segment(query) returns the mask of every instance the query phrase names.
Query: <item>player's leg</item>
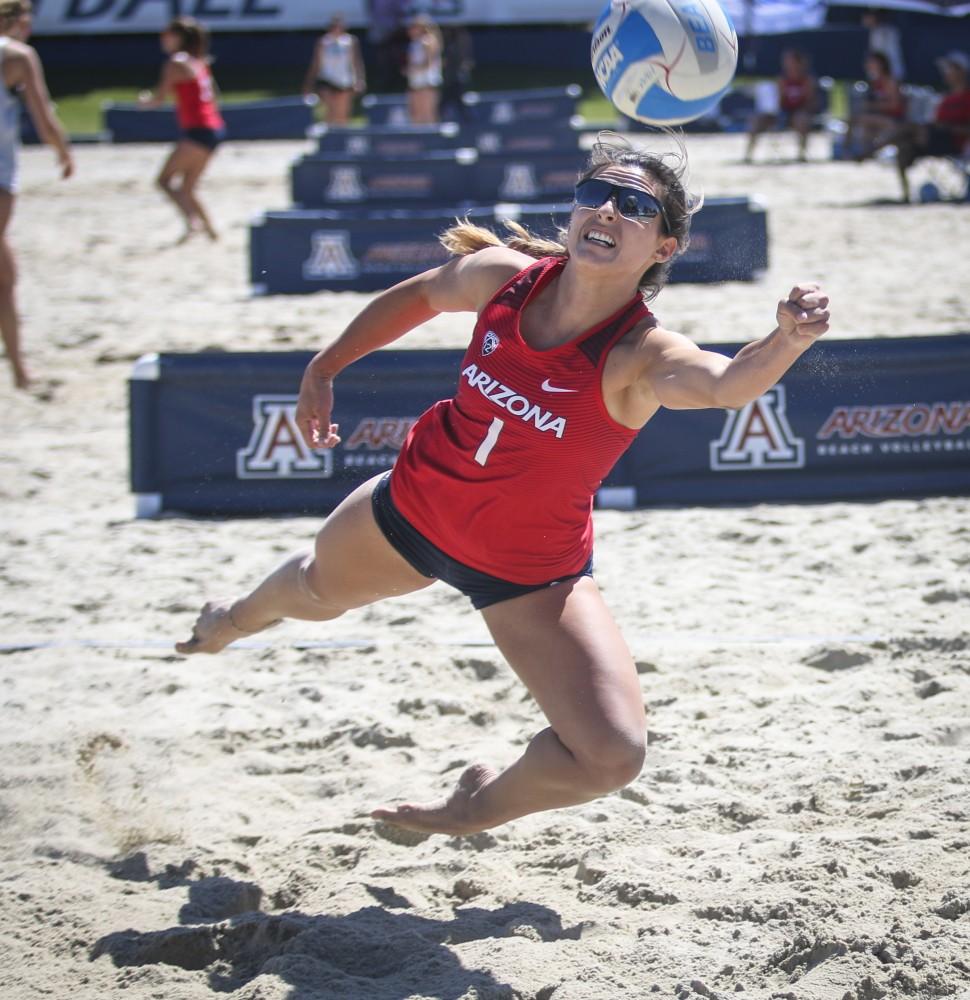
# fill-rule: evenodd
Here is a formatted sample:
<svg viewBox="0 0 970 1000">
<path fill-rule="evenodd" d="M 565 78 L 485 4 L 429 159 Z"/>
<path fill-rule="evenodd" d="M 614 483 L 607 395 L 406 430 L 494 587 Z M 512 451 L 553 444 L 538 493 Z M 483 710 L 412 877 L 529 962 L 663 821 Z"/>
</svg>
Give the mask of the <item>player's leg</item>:
<svg viewBox="0 0 970 1000">
<path fill-rule="evenodd" d="M 185 140 L 179 140 L 163 165 L 156 179 L 157 185 L 173 203 L 185 220 L 187 229 L 186 235 L 191 234 L 195 219 L 194 208 L 182 198 L 181 177 L 194 161 L 193 150 L 198 145 Z"/>
<path fill-rule="evenodd" d="M 642 765 L 646 744 L 645 716 L 640 686 L 631 655 L 592 578 L 585 577 L 496 604 L 483 610 L 483 616 L 500 650 L 542 708 L 550 724 L 532 739 L 523 755 L 500 774 L 481 764 L 467 769 L 449 799 L 427 805 L 408 804 L 375 811 L 374 817 L 429 832 L 465 833 L 488 828 L 529 813 L 582 803 L 624 786 L 636 777 Z"/>
<path fill-rule="evenodd" d="M 792 126 L 798 137 L 798 160 L 804 162 L 807 158 L 807 143 L 812 125 L 812 117 L 808 112 L 802 111 L 793 112 L 792 119 Z"/>
<path fill-rule="evenodd" d="M 333 125 L 345 126 L 348 124 L 352 108 L 353 90 L 346 89 L 333 92 L 332 120 L 328 114 L 328 120 L 331 120 Z"/>
<path fill-rule="evenodd" d="M 196 188 L 202 174 L 211 160 L 214 150 L 195 142 L 187 142 L 188 149 L 179 193 L 182 200 L 188 210 L 190 217 L 199 221 L 210 239 L 216 240 L 218 235 L 206 211 L 196 195 Z"/>
<path fill-rule="evenodd" d="M 744 158 L 744 162 L 751 163 L 756 145 L 758 139 L 762 134 L 773 126 L 777 120 L 777 115 L 766 113 L 757 113 L 753 117 L 749 126 L 747 146 Z"/>
<path fill-rule="evenodd" d="M 259 632 L 284 618 L 314 621 L 332 620 L 349 610 L 389 597 L 412 592 L 429 586 L 434 580 L 416 571 L 389 543 L 375 521 L 370 498 L 379 476 L 356 488 L 332 513 L 318 533 L 312 550 L 294 554 L 266 577 L 255 589 L 241 599 L 208 602 L 202 609 L 189 641 L 175 645 L 179 653 L 218 652 L 240 636 Z"/>
<path fill-rule="evenodd" d="M 15 291 L 16 279 L 16 267 L 14 255 L 8 242 L 6 233 L 12 214 L 15 196 L 8 191 L 0 189 L 0 332 L 5 350 L 11 367 L 15 386 L 19 388 L 26 388 L 30 383 L 30 377 L 21 353 L 19 320 L 16 309 Z"/>
</svg>

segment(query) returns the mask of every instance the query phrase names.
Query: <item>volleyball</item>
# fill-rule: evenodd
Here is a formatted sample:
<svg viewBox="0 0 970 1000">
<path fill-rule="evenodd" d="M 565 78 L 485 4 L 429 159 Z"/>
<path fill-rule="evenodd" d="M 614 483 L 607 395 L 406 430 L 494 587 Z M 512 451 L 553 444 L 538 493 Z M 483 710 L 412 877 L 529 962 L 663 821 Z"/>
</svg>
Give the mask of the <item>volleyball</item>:
<svg viewBox="0 0 970 1000">
<path fill-rule="evenodd" d="M 591 44 L 592 67 L 600 88 L 621 113 L 647 124 L 667 126 L 689 122 L 712 110 L 729 87 L 737 66 L 738 39 L 730 17 L 716 0 L 609 0 L 594 26 Z"/>
</svg>

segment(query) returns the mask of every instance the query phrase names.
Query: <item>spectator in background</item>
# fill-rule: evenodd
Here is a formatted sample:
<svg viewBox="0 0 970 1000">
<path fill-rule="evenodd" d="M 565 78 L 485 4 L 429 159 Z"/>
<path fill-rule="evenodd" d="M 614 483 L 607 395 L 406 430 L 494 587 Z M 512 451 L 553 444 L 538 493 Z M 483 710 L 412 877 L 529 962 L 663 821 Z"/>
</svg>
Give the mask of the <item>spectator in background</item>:
<svg viewBox="0 0 970 1000">
<path fill-rule="evenodd" d="M 16 388 L 27 389 L 31 380 L 21 352 L 19 322 L 15 302 L 16 264 L 6 233 L 13 211 L 17 186 L 17 156 L 20 138 L 22 96 L 39 137 L 55 149 L 62 178 L 71 177 L 74 167 L 69 143 L 52 107 L 41 62 L 33 48 L 26 44 L 32 25 L 32 7 L 28 0 L 3 0 L 0 4 L 0 122 L 0 330 Z"/>
<path fill-rule="evenodd" d="M 911 199 L 907 171 L 919 158 L 957 156 L 970 151 L 970 56 L 960 51 L 953 51 L 936 61 L 948 91 L 937 106 L 933 121 L 928 124 L 905 122 L 882 137 L 874 147 L 873 152 L 885 146 L 894 145 L 898 148 L 896 160 L 905 203 Z"/>
<path fill-rule="evenodd" d="M 779 124 L 795 131 L 798 136 L 798 160 L 806 161 L 807 140 L 818 105 L 817 83 L 810 71 L 810 61 L 808 55 L 800 50 L 788 49 L 783 52 L 781 58 L 781 75 L 777 81 L 777 110 L 759 110 L 752 119 L 749 131 L 745 163 L 751 163 L 758 136 Z"/>
<path fill-rule="evenodd" d="M 441 117 L 447 121 L 462 121 L 465 116 L 465 108 L 461 98 L 470 87 L 472 71 L 474 67 L 474 53 L 471 32 L 463 25 L 451 25 L 442 28 L 442 60 Z"/>
<path fill-rule="evenodd" d="M 139 98 L 139 105 L 144 108 L 157 107 L 174 97 L 180 137 L 158 176 L 157 183 L 184 217 L 186 229 L 182 242 L 202 230 L 213 240 L 219 238 L 209 217 L 195 193 L 197 185 L 213 154 L 225 135 L 225 126 L 217 105 L 214 82 L 209 69 L 207 28 L 191 17 L 178 17 L 171 21 L 160 37 L 162 49 L 169 57 L 163 68 L 159 82 L 154 90 L 143 92 Z"/>
<path fill-rule="evenodd" d="M 407 0 L 367 0 L 367 10 L 369 18 L 367 41 L 372 53 L 371 78 L 375 92 L 384 93 L 399 90 L 402 74 L 405 68 L 407 41 L 405 22 L 407 11 Z"/>
<path fill-rule="evenodd" d="M 418 15 L 412 19 L 408 26 L 409 42 L 407 53 L 408 112 L 411 124 L 435 124 L 439 119 L 440 89 L 443 81 L 442 66 L 442 39 L 437 26 L 426 15 Z"/>
<path fill-rule="evenodd" d="M 366 85 L 365 71 L 359 44 L 356 38 L 346 30 L 345 23 L 341 15 L 335 15 L 332 19 L 326 32 L 317 41 L 304 83 L 303 90 L 304 95 L 316 94 L 324 105 L 326 121 L 332 125 L 344 126 L 349 123 L 354 96 L 364 92 Z"/>
<path fill-rule="evenodd" d="M 872 8 L 863 14 L 862 25 L 868 29 L 868 51 L 884 53 L 889 62 L 891 73 L 894 78 L 901 81 L 905 79 L 905 67 L 903 58 L 900 32 L 897 26 L 893 24 L 885 12 Z"/>
<path fill-rule="evenodd" d="M 899 82 L 893 75 L 888 57 L 882 52 L 874 51 L 867 54 L 865 68 L 868 84 L 868 90 L 863 104 L 852 114 L 847 137 L 848 149 L 855 158 L 860 160 L 866 158 L 882 136 L 893 130 L 906 118 L 906 101 Z"/>
</svg>

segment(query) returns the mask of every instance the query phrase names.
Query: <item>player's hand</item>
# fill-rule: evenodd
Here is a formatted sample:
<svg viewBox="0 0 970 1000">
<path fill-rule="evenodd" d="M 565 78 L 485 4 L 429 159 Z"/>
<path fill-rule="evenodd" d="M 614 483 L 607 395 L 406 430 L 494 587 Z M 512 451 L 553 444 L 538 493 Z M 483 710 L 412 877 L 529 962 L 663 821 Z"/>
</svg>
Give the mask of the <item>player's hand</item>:
<svg viewBox="0 0 970 1000">
<path fill-rule="evenodd" d="M 330 422 L 333 403 L 333 378 L 316 373 L 310 364 L 305 371 L 301 383 L 295 417 L 302 436 L 309 447 L 316 449 L 334 448 L 341 440 L 338 434 L 339 425 Z"/>
<path fill-rule="evenodd" d="M 793 287 L 787 299 L 779 302 L 776 315 L 778 327 L 782 334 L 807 347 L 829 329 L 829 298 L 817 283 L 803 283 Z"/>
</svg>

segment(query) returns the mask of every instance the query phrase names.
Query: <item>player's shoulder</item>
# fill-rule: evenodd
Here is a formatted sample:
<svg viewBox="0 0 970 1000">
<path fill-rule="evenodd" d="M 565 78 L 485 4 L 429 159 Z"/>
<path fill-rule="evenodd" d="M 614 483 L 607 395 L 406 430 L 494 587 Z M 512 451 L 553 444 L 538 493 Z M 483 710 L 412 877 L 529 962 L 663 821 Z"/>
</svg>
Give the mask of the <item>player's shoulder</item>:
<svg viewBox="0 0 970 1000">
<path fill-rule="evenodd" d="M 461 257 L 457 265 L 464 279 L 475 284 L 478 291 L 477 297 L 482 304 L 514 277 L 529 266 L 536 263 L 536 259 L 526 254 L 505 246 L 488 246 Z"/>
</svg>

